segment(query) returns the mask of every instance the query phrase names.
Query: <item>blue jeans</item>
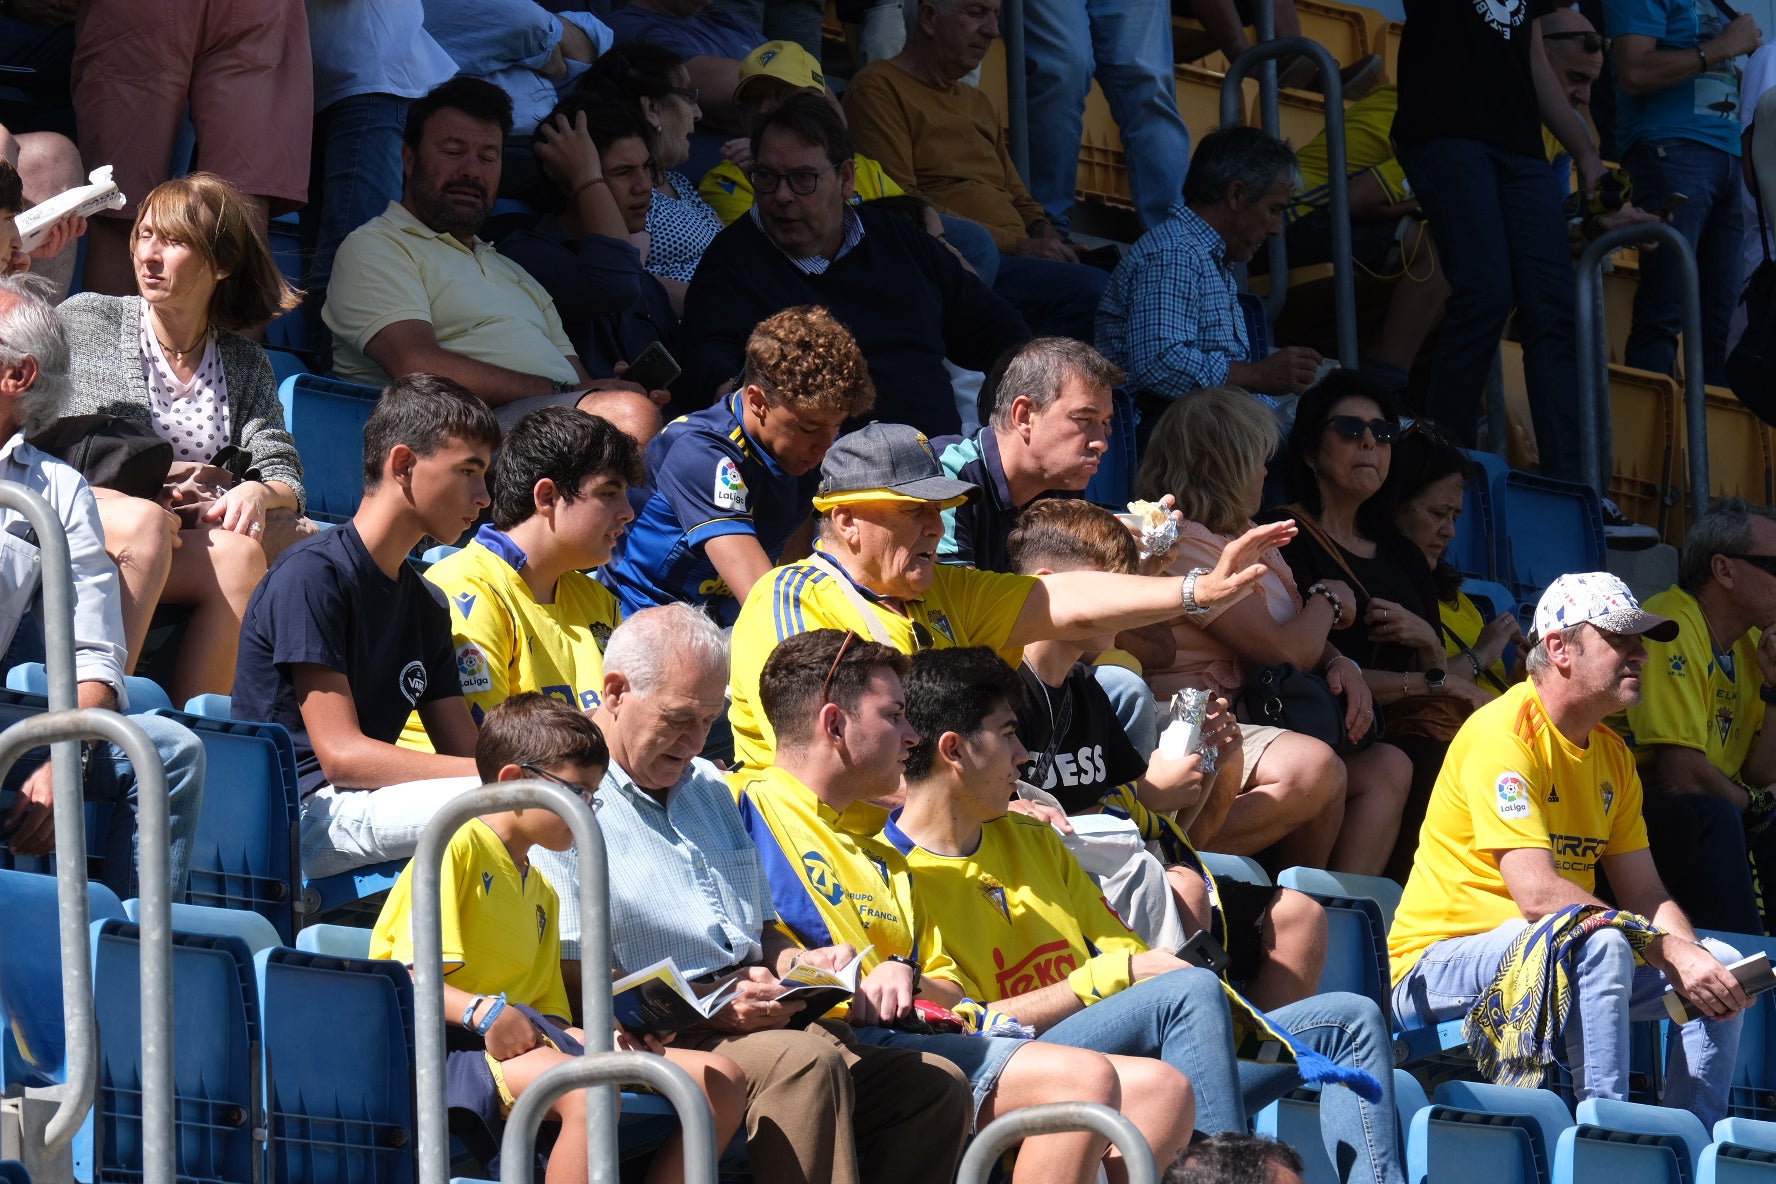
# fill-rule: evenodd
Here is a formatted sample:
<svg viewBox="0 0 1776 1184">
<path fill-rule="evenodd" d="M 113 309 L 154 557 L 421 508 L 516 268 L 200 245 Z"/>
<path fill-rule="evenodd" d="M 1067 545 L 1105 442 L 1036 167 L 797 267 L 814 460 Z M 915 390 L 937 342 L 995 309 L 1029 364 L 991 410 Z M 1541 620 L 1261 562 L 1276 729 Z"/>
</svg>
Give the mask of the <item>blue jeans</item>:
<svg viewBox="0 0 1776 1184">
<path fill-rule="evenodd" d="M 1689 201 L 1671 215 L 1670 222 L 1690 244 L 1696 256 L 1701 304 L 1704 374 L 1708 384 L 1725 385 L 1725 344 L 1729 322 L 1743 287 L 1744 214 L 1740 194 L 1742 182 L 1739 156 L 1689 139 L 1637 142 L 1622 158 L 1632 180 L 1634 204 L 1643 208 L 1655 206 L 1677 192 L 1686 195 Z M 1663 374 L 1673 373 L 1682 321 L 1683 299 L 1678 261 L 1670 251 L 1652 250 L 1640 254 L 1640 281 L 1634 301 L 1632 327 L 1623 356 L 1627 365 Z"/>
<path fill-rule="evenodd" d="M 1577 961 L 1577 998 L 1565 1032 L 1569 1068 L 1578 1098 L 1626 1099 L 1628 1092 L 1630 1022 L 1668 1018 L 1661 998 L 1668 983 L 1663 973 L 1649 965 L 1636 965 L 1627 939 L 1615 930 L 1602 930 L 1585 940 Z M 1487 933 L 1443 940 L 1429 947 L 1395 989 L 1392 1006 L 1402 1028 L 1425 1027 L 1464 1016 L 1496 976 L 1501 957 L 1527 923 L 1517 919 Z M 1743 1017 L 1722 1021 L 1700 1019 L 1669 1029 L 1664 1104 L 1693 1111 L 1709 1130 L 1725 1113 Z M 1722 962 L 1732 962 L 1740 955 L 1726 944 L 1709 939 L 1703 944 Z"/>
<path fill-rule="evenodd" d="M 302 238 L 309 262 L 302 280 L 305 294 L 302 312 L 312 340 L 325 340 L 326 329 L 320 318 L 336 252 L 344 237 L 400 199 L 404 185 L 401 155 L 403 130 L 410 99 L 375 93 L 351 96 L 334 103 L 316 116 L 309 203 L 301 214 Z"/>
<path fill-rule="evenodd" d="M 1030 135 L 1027 187 L 1057 227 L 1065 229 L 1076 194 L 1078 150 L 1082 134 L 1084 106 L 1094 71 L 1122 136 L 1132 199 L 1145 227 L 1157 226 L 1180 196 L 1190 154 L 1190 134 L 1176 105 L 1170 8 L 1153 0 L 1026 0 L 1024 8 L 1026 70 Z"/>
<path fill-rule="evenodd" d="M 1136 984 L 1065 1019 L 1042 1034 L 1040 1040 L 1116 1055 L 1155 1056 L 1183 1072 L 1192 1081 L 1197 1097 L 1196 1127 L 1208 1134 L 1248 1130 L 1248 1115 L 1303 1083 L 1293 1063 L 1261 1064 L 1236 1060 L 1231 1015 L 1222 986 L 1210 971 L 1191 968 L 1172 971 Z M 1365 1102 L 1347 1088 L 1324 1090 L 1320 1107 L 1323 1144 L 1332 1163 L 1346 1166 L 1344 1180 L 1404 1184 L 1392 1088 L 1392 1041 L 1378 1008 L 1368 998 L 1330 991 L 1268 1013 L 1304 1044 L 1341 1065 L 1364 1069 L 1379 1080 L 1384 1094 L 1378 1103 Z"/>
<path fill-rule="evenodd" d="M 1020 311 L 1035 336 L 1069 336 L 1088 343 L 1093 342 L 1096 311 L 1111 276 L 1106 271 L 1087 265 L 1001 253 L 993 290 Z"/>
<path fill-rule="evenodd" d="M 154 747 L 164 768 L 170 815 L 169 876 L 170 899 L 176 903 L 184 901 L 193 843 L 196 835 L 204 789 L 205 751 L 197 735 L 173 720 L 151 715 L 130 715 L 130 721 L 140 727 Z M 104 856 L 104 882 L 122 899 L 138 896 L 137 785 L 136 771 L 120 747 L 107 745 L 88 773 L 83 790 L 88 801 L 124 804 L 128 809 L 112 808 L 102 849 Z M 4 788 L 12 792 L 48 758 L 48 749 L 37 749 L 23 757 L 7 775 Z"/>
<path fill-rule="evenodd" d="M 907 1049 L 920 1053 L 939 1056 L 951 1062 L 967 1076 L 971 1092 L 975 1116 L 996 1087 L 1007 1063 L 1025 1042 L 1020 1039 L 945 1033 L 923 1034 L 880 1026 L 855 1026 L 853 1030 L 860 1044 Z M 971 1115 L 970 1130 L 974 1130 L 974 1119 Z"/>
<path fill-rule="evenodd" d="M 1515 305 L 1524 337 L 1525 379 L 1544 474 L 1578 481 L 1582 476 L 1574 326 L 1574 279 L 1558 182 L 1547 162 L 1468 139 L 1442 138 L 1398 149 L 1398 155 L 1431 228 L 1439 258 L 1452 288 L 1440 330 L 1425 412 L 1465 446 L 1475 445 L 1484 388 L 1505 324 Z M 1499 439 L 1504 425 L 1493 425 L 1493 439 Z"/>
<path fill-rule="evenodd" d="M 1150 757 L 1157 745 L 1158 733 L 1157 714 L 1153 694 L 1142 676 L 1120 665 L 1102 665 L 1092 668 L 1095 678 L 1110 700 L 1114 712 L 1131 742 L 1144 759 Z"/>
<path fill-rule="evenodd" d="M 999 251 L 989 231 L 976 222 L 953 215 L 940 215 L 946 239 L 974 269 L 979 279 L 990 288 L 998 276 L 1000 258 Z"/>
</svg>

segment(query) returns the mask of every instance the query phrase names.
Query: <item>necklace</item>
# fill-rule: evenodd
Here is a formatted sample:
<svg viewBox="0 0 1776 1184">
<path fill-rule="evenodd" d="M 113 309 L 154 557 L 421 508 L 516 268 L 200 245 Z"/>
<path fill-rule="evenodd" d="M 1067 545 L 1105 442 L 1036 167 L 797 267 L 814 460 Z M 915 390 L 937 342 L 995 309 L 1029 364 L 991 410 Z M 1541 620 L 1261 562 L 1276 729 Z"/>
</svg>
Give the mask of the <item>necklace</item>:
<svg viewBox="0 0 1776 1184">
<path fill-rule="evenodd" d="M 169 344 L 156 330 L 151 327 L 156 341 L 165 353 L 179 361 L 183 362 L 187 356 L 194 352 L 207 341 L 209 330 L 207 322 L 190 345 L 182 349 Z"/>
</svg>

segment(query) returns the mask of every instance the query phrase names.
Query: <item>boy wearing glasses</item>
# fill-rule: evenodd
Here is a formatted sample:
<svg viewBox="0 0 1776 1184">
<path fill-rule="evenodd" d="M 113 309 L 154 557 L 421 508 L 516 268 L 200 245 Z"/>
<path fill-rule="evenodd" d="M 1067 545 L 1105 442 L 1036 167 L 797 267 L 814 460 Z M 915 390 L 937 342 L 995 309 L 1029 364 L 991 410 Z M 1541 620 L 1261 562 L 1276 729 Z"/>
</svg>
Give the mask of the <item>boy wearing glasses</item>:
<svg viewBox="0 0 1776 1184">
<path fill-rule="evenodd" d="M 486 1141 L 470 1149 L 485 1160 L 496 1150 L 505 1120 L 516 1100 L 543 1071 L 583 1052 L 583 1031 L 570 1025 L 571 1007 L 561 972 L 557 891 L 529 862 L 533 845 L 560 852 L 573 846 L 567 821 L 547 808 L 526 808 L 480 816 L 461 827 L 445 850 L 440 884 L 448 1058 L 446 1066 L 448 1105 L 482 1120 Z M 476 747 L 476 768 L 484 784 L 538 778 L 574 791 L 589 805 L 610 761 L 609 749 L 596 725 L 584 714 L 543 695 L 526 692 L 497 705 L 485 718 Z M 616 1044 L 622 1050 L 662 1053 L 692 1075 L 712 1106 L 718 1147 L 733 1137 L 744 1111 L 745 1079 L 738 1066 L 720 1054 L 665 1050 L 653 1038 L 637 1038 L 619 1030 Z M 413 870 L 410 864 L 389 894 L 372 935 L 371 956 L 413 963 Z M 588 1169 L 582 1093 L 565 1095 L 549 1112 L 562 1123 L 548 1163 L 547 1181 L 584 1180 Z M 649 1184 L 682 1179 L 682 1149 L 676 1132 L 648 1168 Z"/>
</svg>

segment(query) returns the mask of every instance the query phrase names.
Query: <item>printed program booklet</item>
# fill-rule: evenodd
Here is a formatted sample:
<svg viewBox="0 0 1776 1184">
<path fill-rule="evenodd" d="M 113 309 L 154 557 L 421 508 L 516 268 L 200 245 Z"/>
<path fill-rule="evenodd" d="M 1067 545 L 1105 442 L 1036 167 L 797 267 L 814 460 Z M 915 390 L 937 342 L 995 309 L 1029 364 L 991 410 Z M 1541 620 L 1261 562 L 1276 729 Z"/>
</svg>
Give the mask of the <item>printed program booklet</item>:
<svg viewBox="0 0 1776 1184">
<path fill-rule="evenodd" d="M 1776 986 L 1776 974 L 1766 953 L 1759 951 L 1727 965 L 1727 969 L 1733 974 L 1746 994 L 1754 997 Z M 1667 988 L 1664 998 L 1665 1007 L 1672 1020 L 1681 1024 L 1699 1018 L 1703 1013 L 1680 996 L 1674 988 Z"/>
<path fill-rule="evenodd" d="M 688 980 L 669 957 L 612 983 L 614 1018 L 629 1032 L 662 1037 L 707 1020 L 721 1010 L 739 994 L 741 980 L 736 976 L 708 995 L 699 997 Z M 784 989 L 778 1001 L 804 1003 L 803 1009 L 790 1019 L 790 1027 L 802 1027 L 849 999 L 855 992 L 860 967 L 873 946 L 860 951 L 853 960 L 837 972 L 805 962 L 798 963 L 779 981 Z"/>
</svg>

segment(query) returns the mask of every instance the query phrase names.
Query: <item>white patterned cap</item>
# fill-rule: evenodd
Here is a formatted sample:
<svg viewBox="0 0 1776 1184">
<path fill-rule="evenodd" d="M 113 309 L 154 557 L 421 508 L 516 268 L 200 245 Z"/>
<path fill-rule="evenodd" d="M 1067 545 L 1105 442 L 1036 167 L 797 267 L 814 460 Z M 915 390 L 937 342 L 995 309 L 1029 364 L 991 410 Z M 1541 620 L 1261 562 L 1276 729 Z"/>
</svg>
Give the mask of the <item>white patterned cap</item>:
<svg viewBox="0 0 1776 1184">
<path fill-rule="evenodd" d="M 1536 608 L 1530 642 L 1535 645 L 1552 633 L 1584 623 L 1590 623 L 1608 632 L 1625 635 L 1644 635 L 1662 643 L 1675 640 L 1679 627 L 1676 621 L 1644 610 L 1626 584 L 1617 576 L 1608 572 L 1562 574 L 1542 594 Z"/>
</svg>

